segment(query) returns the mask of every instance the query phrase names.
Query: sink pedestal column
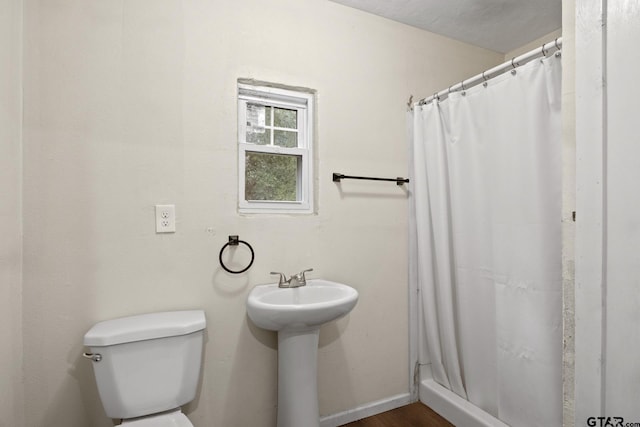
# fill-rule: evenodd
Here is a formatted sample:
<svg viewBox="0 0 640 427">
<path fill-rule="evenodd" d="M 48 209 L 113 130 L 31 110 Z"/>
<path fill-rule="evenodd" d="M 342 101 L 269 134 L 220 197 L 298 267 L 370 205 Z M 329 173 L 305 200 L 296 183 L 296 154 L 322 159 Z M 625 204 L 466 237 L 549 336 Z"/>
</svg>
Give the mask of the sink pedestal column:
<svg viewBox="0 0 640 427">
<path fill-rule="evenodd" d="M 305 330 L 282 330 L 278 332 L 278 398 L 277 427 L 319 427 L 319 416 L 317 382 L 317 359 L 319 332 L 319 327 Z"/>
</svg>

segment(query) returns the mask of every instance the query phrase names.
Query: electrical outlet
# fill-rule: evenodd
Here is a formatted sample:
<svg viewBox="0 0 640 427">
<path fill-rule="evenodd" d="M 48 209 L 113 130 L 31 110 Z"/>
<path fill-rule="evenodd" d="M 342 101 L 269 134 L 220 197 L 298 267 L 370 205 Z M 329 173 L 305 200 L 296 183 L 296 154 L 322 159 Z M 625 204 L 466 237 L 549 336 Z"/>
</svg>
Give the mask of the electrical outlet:
<svg viewBox="0 0 640 427">
<path fill-rule="evenodd" d="M 176 231 L 175 210 L 175 205 L 155 205 L 156 227 L 156 233 L 172 233 Z"/>
</svg>

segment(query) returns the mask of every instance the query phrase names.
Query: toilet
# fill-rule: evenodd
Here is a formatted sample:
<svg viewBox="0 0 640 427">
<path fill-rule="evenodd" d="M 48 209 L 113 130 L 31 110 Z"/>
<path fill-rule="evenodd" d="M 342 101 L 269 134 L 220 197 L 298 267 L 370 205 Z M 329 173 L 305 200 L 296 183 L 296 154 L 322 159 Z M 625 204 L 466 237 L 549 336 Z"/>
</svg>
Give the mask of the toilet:
<svg viewBox="0 0 640 427">
<path fill-rule="evenodd" d="M 207 324 L 203 310 L 152 313 L 109 320 L 95 324 L 84 336 L 84 344 L 91 350 L 83 355 L 91 360 L 100 397 L 107 416 L 123 420 L 121 425 L 129 427 L 194 427 L 181 410 L 181 406 L 195 399 L 201 368 L 204 330 Z"/>
</svg>

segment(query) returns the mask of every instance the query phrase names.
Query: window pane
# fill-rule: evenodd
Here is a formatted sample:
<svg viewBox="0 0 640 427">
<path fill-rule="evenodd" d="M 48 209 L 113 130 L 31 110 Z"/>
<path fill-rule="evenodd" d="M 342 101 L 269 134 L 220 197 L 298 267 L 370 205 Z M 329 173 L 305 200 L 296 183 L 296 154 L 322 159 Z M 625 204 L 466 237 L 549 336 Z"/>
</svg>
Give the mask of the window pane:
<svg viewBox="0 0 640 427">
<path fill-rule="evenodd" d="M 272 126 L 272 121 L 271 116 L 273 108 L 274 107 L 269 106 L 267 107 L 265 107 L 265 122 L 267 126 Z"/>
<path fill-rule="evenodd" d="M 299 162 L 299 156 L 269 154 L 250 152 L 246 151 L 246 158 L 245 195 L 246 200 L 277 201 L 297 201 L 297 182 Z"/>
<path fill-rule="evenodd" d="M 267 111 L 269 111 L 271 107 L 265 107 L 264 105 L 252 103 L 247 103 L 246 108 L 246 118 L 247 122 L 246 124 L 248 128 L 259 129 L 263 129 L 265 125 L 269 125 L 270 123 L 266 118 Z"/>
<path fill-rule="evenodd" d="M 297 110 L 293 110 L 274 107 L 274 125 L 277 127 L 282 127 L 286 128 L 297 129 Z"/>
<path fill-rule="evenodd" d="M 274 130 L 274 145 L 290 148 L 297 147 L 297 136 L 298 136 L 297 132 L 278 130 Z"/>
<path fill-rule="evenodd" d="M 269 145 L 271 137 L 271 130 L 262 128 L 261 131 L 255 128 L 251 128 L 247 127 L 246 140 L 247 143 L 251 143 L 259 145 Z"/>
</svg>

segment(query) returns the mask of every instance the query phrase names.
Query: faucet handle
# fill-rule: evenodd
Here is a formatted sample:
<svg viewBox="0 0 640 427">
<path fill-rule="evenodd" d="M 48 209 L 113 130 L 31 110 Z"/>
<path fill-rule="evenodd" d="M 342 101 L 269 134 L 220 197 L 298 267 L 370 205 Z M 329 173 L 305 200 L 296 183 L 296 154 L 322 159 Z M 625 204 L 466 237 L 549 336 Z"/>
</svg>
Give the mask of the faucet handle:
<svg viewBox="0 0 640 427">
<path fill-rule="evenodd" d="M 287 282 L 286 276 L 283 273 L 279 272 L 272 272 L 269 274 L 274 275 L 279 275 L 279 281 L 278 285 L 280 286 Z"/>
<path fill-rule="evenodd" d="M 313 271 L 313 268 L 309 268 L 309 269 L 304 270 L 299 273 L 296 275 L 299 279 L 301 283 L 306 284 L 306 280 L 305 273 Z"/>
</svg>

